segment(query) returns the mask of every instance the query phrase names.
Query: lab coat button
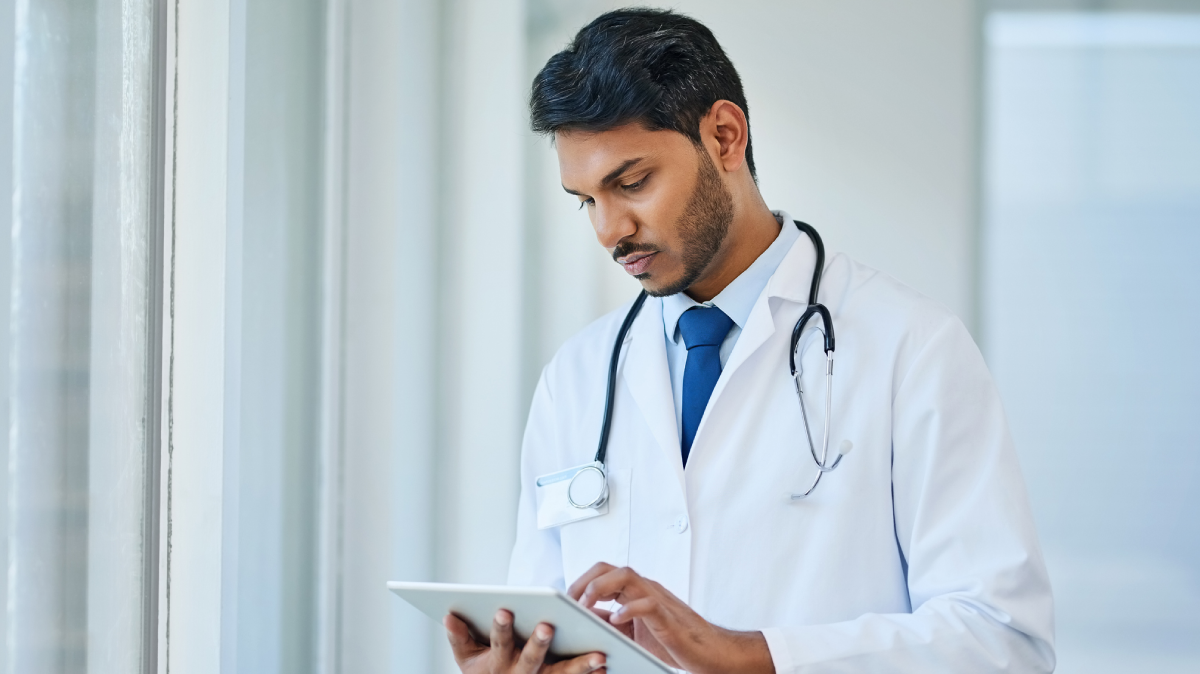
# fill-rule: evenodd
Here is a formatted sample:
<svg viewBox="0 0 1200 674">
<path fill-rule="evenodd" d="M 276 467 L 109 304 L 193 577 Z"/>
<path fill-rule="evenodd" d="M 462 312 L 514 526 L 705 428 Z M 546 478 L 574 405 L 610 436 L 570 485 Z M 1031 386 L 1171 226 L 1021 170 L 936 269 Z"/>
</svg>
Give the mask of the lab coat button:
<svg viewBox="0 0 1200 674">
<path fill-rule="evenodd" d="M 682 534 L 687 530 L 688 526 L 688 518 L 685 516 L 681 516 L 672 524 L 672 528 L 678 533 Z"/>
</svg>

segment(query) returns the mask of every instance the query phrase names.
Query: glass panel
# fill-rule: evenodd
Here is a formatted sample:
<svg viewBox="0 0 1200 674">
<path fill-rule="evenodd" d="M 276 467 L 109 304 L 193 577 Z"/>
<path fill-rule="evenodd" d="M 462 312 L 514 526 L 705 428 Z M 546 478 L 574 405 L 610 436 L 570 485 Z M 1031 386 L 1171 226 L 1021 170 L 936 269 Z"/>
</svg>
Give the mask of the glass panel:
<svg viewBox="0 0 1200 674">
<path fill-rule="evenodd" d="M 152 0 L 23 0 L 16 3 L 12 157 L 13 193 L 10 255 L 3 262 L 12 284 L 8 296 L 9 370 L 6 667 L 9 672 L 136 672 L 143 663 L 143 537 L 147 449 L 154 447 L 148 385 L 155 370 L 148 347 L 153 331 L 150 231 L 153 225 L 152 90 Z"/>
<path fill-rule="evenodd" d="M 1057 597 L 1060 672 L 1194 672 L 1200 670 L 1200 513 L 1200 350 L 1196 349 L 1200 314 L 1200 136 L 1200 17 L 1184 15 L 1104 14 L 998 14 L 988 23 L 986 214 L 984 245 L 984 340 L 988 358 L 1004 397 L 1028 482 Z"/>
</svg>

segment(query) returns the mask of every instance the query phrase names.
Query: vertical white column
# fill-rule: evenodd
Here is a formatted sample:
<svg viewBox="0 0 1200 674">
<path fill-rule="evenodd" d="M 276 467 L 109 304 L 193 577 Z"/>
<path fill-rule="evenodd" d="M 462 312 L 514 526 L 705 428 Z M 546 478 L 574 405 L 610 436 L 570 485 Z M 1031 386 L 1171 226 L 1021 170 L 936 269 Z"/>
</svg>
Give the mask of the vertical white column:
<svg viewBox="0 0 1200 674">
<path fill-rule="evenodd" d="M 390 319 L 394 331 L 388 363 L 395 393 L 387 410 L 393 421 L 388 503 L 393 526 L 389 550 L 391 579 L 433 580 L 436 573 L 434 566 L 435 489 L 434 458 L 437 452 L 437 400 L 438 306 L 441 299 L 437 282 L 439 240 L 443 224 L 439 195 L 442 161 L 440 139 L 444 129 L 440 104 L 442 1 L 401 2 L 395 25 L 399 68 L 394 82 L 397 110 L 388 122 L 395 130 L 393 190 L 397 200 L 396 238 L 392 246 L 394 276 L 389 287 L 395 298 Z M 433 671 L 431 636 L 436 644 L 438 631 L 426 616 L 388 595 L 390 623 L 393 633 L 390 672 Z"/>
<path fill-rule="evenodd" d="M 220 667 L 222 672 L 238 672 L 239 638 L 241 634 L 239 604 L 242 575 L 240 567 L 242 445 L 244 318 L 243 314 L 244 228 L 246 193 L 246 72 L 247 0 L 229 0 L 227 32 L 227 89 L 224 114 L 226 120 L 225 229 L 225 263 L 223 269 L 224 315 L 223 331 L 224 337 L 223 367 L 224 371 L 223 406 L 221 556 Z"/>
<path fill-rule="evenodd" d="M 345 59 L 345 161 L 343 359 L 341 524 L 339 662 L 341 673 L 429 672 L 429 621 L 386 592 L 386 581 L 399 578 L 426 579 L 431 576 L 432 471 L 430 467 L 434 448 L 434 381 L 436 330 L 438 135 L 439 4 L 433 0 L 397 2 L 363 0 L 346 2 Z"/>
<path fill-rule="evenodd" d="M 12 226 L 13 218 L 12 200 L 13 186 L 13 161 L 0 161 L 0 388 L 8 392 L 10 369 L 8 356 L 10 340 L 11 263 Z M 15 41 L 15 3 L 0 8 L 0 158 L 11 158 L 13 149 L 13 85 Z M 7 569 L 8 555 L 9 512 L 7 471 L 9 446 L 7 432 L 0 430 L 0 466 L 4 476 L 0 481 L 0 561 Z M 0 672 L 7 673 L 8 610 L 0 610 Z M 0 428 L 8 430 L 10 401 L 8 395 L 0 397 Z M 8 607 L 7 582 L 0 583 L 0 606 Z"/>
<path fill-rule="evenodd" d="M 247 4 L 245 19 L 244 188 L 242 234 L 240 411 L 237 583 L 237 671 L 259 674 L 305 674 L 314 670 L 316 617 L 317 511 L 316 481 L 318 456 L 322 279 L 328 272 L 335 283 L 337 270 L 326 272 L 321 265 L 321 202 L 323 25 L 327 8 L 321 0 L 255 0 Z"/>
<path fill-rule="evenodd" d="M 179 0 L 175 17 L 175 103 L 172 244 L 173 269 L 170 293 L 172 358 L 169 375 L 169 434 L 166 496 L 168 541 L 166 610 L 167 668 L 175 673 L 220 671 L 232 645 L 222 642 L 231 629 L 222 606 L 230 604 L 223 581 L 230 562 L 229 506 L 226 497 L 237 493 L 227 482 L 231 448 L 227 445 L 236 435 L 227 418 L 231 389 L 236 400 L 236 382 L 228 382 L 230 357 L 227 334 L 237 334 L 228 324 L 232 313 L 228 304 L 238 289 L 228 287 L 229 271 L 237 271 L 238 232 L 229 219 L 238 195 L 229 191 L 241 176 L 235 161 L 242 155 L 229 121 L 239 99 L 231 71 L 241 65 L 231 60 L 235 39 L 232 19 L 239 0 Z"/>
<path fill-rule="evenodd" d="M 523 152 L 529 135 L 524 106 L 529 84 L 524 77 L 524 3 L 519 0 L 465 0 L 455 3 L 448 22 L 446 158 L 448 162 L 442 280 L 445 288 L 442 347 L 445 446 L 438 459 L 443 498 L 439 503 L 439 576 L 447 581 L 504 582 L 514 530 L 517 492 L 517 457 L 527 404 L 521 397 L 522 309 L 523 229 Z"/>
<path fill-rule="evenodd" d="M 395 393 L 393 352 L 395 339 L 396 285 L 396 225 L 401 206 L 396 195 L 399 165 L 396 119 L 402 114 L 397 82 L 400 65 L 397 35 L 399 2 L 348 2 L 347 95 L 344 347 L 344 428 L 341 589 L 340 672 L 389 673 L 391 650 L 405 643 L 390 623 L 390 602 L 384 586 L 391 572 L 391 546 L 395 536 L 395 518 L 390 505 L 391 490 L 401 488 L 391 480 L 395 438 L 392 414 Z"/>
<path fill-rule="evenodd" d="M 524 113 L 524 7 L 520 1 L 443 3 L 427 0 L 398 3 L 347 0 L 345 41 L 345 210 L 341 433 L 339 498 L 341 535 L 336 577 L 341 595 L 335 659 L 343 672 L 429 672 L 446 666 L 445 641 L 438 627 L 384 591 L 388 579 L 504 581 L 511 542 L 516 494 L 516 458 L 525 407 L 520 395 L 523 144 L 528 141 Z"/>
<path fill-rule="evenodd" d="M 321 251 L 321 322 L 317 484 L 317 535 L 315 623 L 315 671 L 319 674 L 334 674 L 340 671 L 343 560 L 342 543 L 344 428 L 344 353 L 345 257 L 346 137 L 347 0 L 327 0 L 324 27 L 323 132 Z"/>
</svg>

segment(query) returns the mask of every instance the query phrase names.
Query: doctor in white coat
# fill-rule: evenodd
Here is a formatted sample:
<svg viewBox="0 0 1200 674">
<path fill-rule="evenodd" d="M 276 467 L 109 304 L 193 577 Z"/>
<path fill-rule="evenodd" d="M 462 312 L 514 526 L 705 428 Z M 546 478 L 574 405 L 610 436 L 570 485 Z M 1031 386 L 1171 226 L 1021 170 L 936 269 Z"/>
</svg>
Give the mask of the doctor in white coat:
<svg viewBox="0 0 1200 674">
<path fill-rule="evenodd" d="M 671 666 L 690 672 L 1046 672 L 1054 669 L 1052 597 L 1003 408 L 985 364 L 963 323 L 942 306 L 840 253 L 825 257 L 816 300 L 829 309 L 836 338 L 834 386 L 826 417 L 826 361 L 820 320 L 810 321 L 797 344 L 809 429 L 806 425 L 788 363 L 793 328 L 808 306 L 818 249 L 786 213 L 768 210 L 755 184 L 746 104 L 737 75 L 710 32 L 694 20 L 669 12 L 622 10 L 599 17 L 548 63 L 533 84 L 533 127 L 555 137 L 563 186 L 588 210 L 599 241 L 649 293 L 621 345 L 605 467 L 609 492 L 604 514 L 540 529 L 536 479 L 592 462 L 604 415 L 610 354 L 629 305 L 594 322 L 566 343 L 546 367 L 534 394 L 522 451 L 517 537 L 511 559 L 510 584 L 563 587 Z M 553 627 L 541 624 L 527 644 L 514 643 L 509 614 L 498 613 L 488 643 L 476 643 L 460 620 L 447 616 L 447 633 L 463 672 L 588 672 L 604 666 L 602 653 L 551 664 L 543 660 Z M 831 461 L 839 450 L 850 450 L 804 499 L 818 472 L 808 437 L 819 455 L 827 423 Z"/>
</svg>

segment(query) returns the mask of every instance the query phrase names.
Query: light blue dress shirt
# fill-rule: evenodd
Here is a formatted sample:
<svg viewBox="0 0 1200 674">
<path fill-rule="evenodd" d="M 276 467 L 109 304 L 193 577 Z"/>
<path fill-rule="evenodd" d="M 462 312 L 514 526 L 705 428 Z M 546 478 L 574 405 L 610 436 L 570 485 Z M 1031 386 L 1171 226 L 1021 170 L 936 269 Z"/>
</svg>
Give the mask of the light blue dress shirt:
<svg viewBox="0 0 1200 674">
<path fill-rule="evenodd" d="M 678 321 L 683 312 L 695 306 L 716 306 L 735 322 L 719 349 L 721 365 L 725 365 L 756 302 L 785 256 L 800 235 L 800 231 L 789 219 L 785 223 L 783 213 L 776 210 L 775 215 L 781 226 L 780 233 L 768 248 L 741 274 L 709 302 L 698 303 L 683 292 L 662 298 L 662 310 L 667 355 L 678 433 L 682 434 L 682 409 L 683 379 L 688 350 L 678 328 Z"/>
</svg>

